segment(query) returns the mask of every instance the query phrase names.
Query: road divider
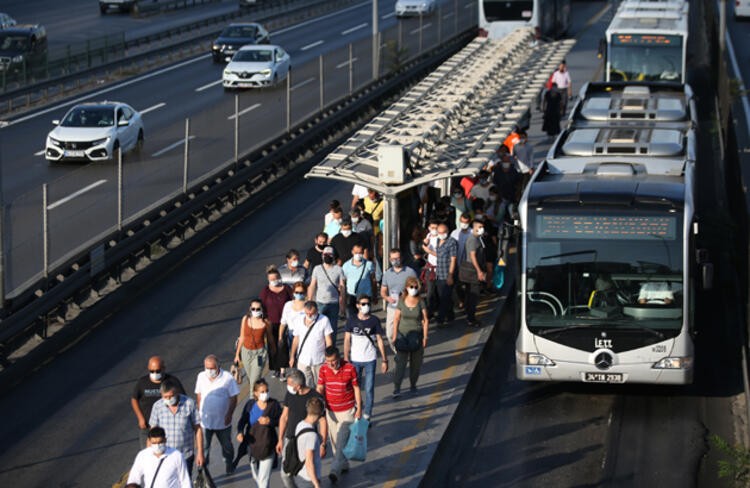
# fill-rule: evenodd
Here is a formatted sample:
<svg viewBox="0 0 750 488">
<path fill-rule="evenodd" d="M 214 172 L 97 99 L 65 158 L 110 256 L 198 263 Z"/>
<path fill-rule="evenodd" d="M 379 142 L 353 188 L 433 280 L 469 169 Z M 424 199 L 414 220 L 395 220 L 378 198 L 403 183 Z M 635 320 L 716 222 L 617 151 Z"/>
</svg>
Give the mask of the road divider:
<svg viewBox="0 0 750 488">
<path fill-rule="evenodd" d="M 336 68 L 339 69 L 349 66 L 350 62 L 348 59 L 347 61 L 345 61 L 336 65 Z M 351 62 L 352 64 L 358 60 L 358 58 L 357 57 L 353 57 L 351 60 Z"/>
<path fill-rule="evenodd" d="M 432 24 L 431 23 L 427 23 L 420 27 L 412 30 L 409 34 L 414 35 L 432 26 Z"/>
</svg>

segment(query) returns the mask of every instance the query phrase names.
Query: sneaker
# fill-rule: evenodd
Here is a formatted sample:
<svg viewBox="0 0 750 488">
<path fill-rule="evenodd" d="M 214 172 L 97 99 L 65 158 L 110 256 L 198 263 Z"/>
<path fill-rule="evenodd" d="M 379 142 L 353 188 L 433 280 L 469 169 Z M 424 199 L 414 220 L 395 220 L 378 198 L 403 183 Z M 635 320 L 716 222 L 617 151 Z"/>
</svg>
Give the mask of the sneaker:
<svg viewBox="0 0 750 488">
<path fill-rule="evenodd" d="M 332 484 L 336 484 L 338 480 L 338 476 L 336 474 L 332 473 L 330 473 L 329 476 L 329 480 L 330 480 Z"/>
<path fill-rule="evenodd" d="M 401 394 L 400 388 L 395 388 L 392 394 L 392 398 L 395 399 L 399 398 Z"/>
<path fill-rule="evenodd" d="M 234 473 L 235 471 L 235 465 L 232 463 L 227 463 L 225 467 L 226 469 L 226 475 L 230 475 Z"/>
<path fill-rule="evenodd" d="M 415 394 L 419 391 L 418 390 L 416 386 L 411 386 L 410 388 L 410 392 L 411 394 Z"/>
<path fill-rule="evenodd" d="M 467 324 L 470 327 L 475 328 L 479 328 L 481 327 L 481 323 L 479 321 L 475 320 L 471 321 L 468 321 Z"/>
</svg>

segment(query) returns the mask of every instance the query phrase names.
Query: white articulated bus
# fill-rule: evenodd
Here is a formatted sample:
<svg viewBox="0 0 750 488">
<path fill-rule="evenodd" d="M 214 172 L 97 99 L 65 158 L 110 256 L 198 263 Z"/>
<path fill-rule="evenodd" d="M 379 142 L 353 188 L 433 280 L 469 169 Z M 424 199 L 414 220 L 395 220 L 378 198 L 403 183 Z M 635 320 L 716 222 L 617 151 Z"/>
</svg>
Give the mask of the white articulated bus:
<svg viewBox="0 0 750 488">
<path fill-rule="evenodd" d="M 517 28 L 522 27 L 533 27 L 540 38 L 558 39 L 565 35 L 570 25 L 571 0 L 479 0 L 479 15 L 478 24 L 480 31 L 480 36 L 499 39 L 504 37 Z"/>
<path fill-rule="evenodd" d="M 609 83 L 585 85 L 570 122 L 532 178 L 518 207 L 521 236 L 520 321 L 516 347 L 516 374 L 520 380 L 613 383 L 687 384 L 692 383 L 694 355 L 694 295 L 698 281 L 710 287 L 712 269 L 694 245 L 698 230 L 694 204 L 695 115 L 690 88 L 635 86 Z"/>
<path fill-rule="evenodd" d="M 689 7 L 687 2 L 673 1 L 632 1 L 626 0 L 619 7 L 605 34 L 605 81 L 649 81 L 686 82 L 686 67 Z"/>
</svg>

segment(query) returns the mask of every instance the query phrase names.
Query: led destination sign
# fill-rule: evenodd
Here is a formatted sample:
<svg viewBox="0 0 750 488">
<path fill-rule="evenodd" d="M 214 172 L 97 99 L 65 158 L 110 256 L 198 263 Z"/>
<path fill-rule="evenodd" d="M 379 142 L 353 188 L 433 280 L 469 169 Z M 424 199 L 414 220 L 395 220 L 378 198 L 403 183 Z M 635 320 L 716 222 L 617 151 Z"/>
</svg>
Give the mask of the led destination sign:
<svg viewBox="0 0 750 488">
<path fill-rule="evenodd" d="M 551 239 L 611 239 L 644 240 L 661 239 L 672 240 L 676 239 L 676 217 L 663 216 L 618 216 L 596 215 L 542 215 L 537 217 L 537 237 Z"/>
<path fill-rule="evenodd" d="M 612 41 L 613 45 L 635 45 L 658 46 L 681 47 L 681 37 L 679 36 L 658 35 L 650 34 L 616 34 L 612 36 Z"/>
</svg>

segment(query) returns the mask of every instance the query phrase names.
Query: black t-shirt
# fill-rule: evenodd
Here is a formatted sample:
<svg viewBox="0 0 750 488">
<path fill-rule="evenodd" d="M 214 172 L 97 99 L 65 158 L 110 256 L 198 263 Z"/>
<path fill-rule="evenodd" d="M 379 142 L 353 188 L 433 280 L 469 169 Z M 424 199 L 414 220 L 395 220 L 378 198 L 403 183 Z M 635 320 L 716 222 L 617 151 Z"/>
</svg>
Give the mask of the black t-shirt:
<svg viewBox="0 0 750 488">
<path fill-rule="evenodd" d="M 310 264 L 309 267 L 309 272 L 311 273 L 315 266 L 322 264 L 322 253 L 317 250 L 316 246 L 314 246 L 307 252 L 306 259 Z"/>
<path fill-rule="evenodd" d="M 307 400 L 313 397 L 319 397 L 324 403 L 324 398 L 315 390 L 311 388 L 309 392 L 305 395 L 291 394 L 287 391 L 284 401 L 284 405 L 289 408 L 286 429 L 284 435 L 288 438 L 293 438 L 297 424 L 306 418 L 306 404 Z"/>
<path fill-rule="evenodd" d="M 133 392 L 132 398 L 137 400 L 147 423 L 149 420 L 152 408 L 156 401 L 161 398 L 161 393 L 160 389 L 161 383 L 156 383 L 151 380 L 149 374 L 138 379 Z M 182 385 L 177 378 L 166 373 L 161 381 L 165 381 L 168 377 L 177 382 L 179 386 L 178 391 L 181 394 L 186 394 Z"/>
<path fill-rule="evenodd" d="M 352 247 L 358 244 L 362 246 L 364 251 L 366 242 L 357 232 L 353 232 L 348 238 L 339 233 L 331 241 L 331 245 L 334 249 L 336 251 L 337 257 L 341 259 L 342 264 L 352 258 Z"/>
</svg>

